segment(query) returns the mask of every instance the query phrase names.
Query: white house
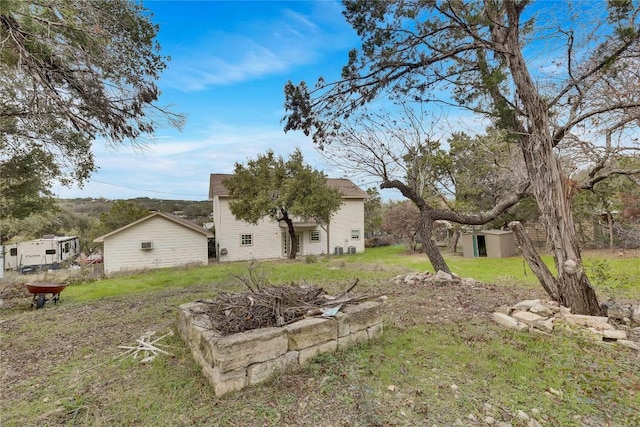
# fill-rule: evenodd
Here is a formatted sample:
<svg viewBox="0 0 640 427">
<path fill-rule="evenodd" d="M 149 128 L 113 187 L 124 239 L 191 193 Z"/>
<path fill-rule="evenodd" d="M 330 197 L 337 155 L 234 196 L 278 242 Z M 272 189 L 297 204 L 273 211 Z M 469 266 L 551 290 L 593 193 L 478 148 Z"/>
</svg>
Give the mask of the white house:
<svg viewBox="0 0 640 427">
<path fill-rule="evenodd" d="M 289 238 L 287 227 L 284 222 L 279 223 L 265 216 L 257 225 L 235 219 L 229 208 L 230 196 L 222 182 L 231 175 L 225 174 L 210 174 L 209 200 L 213 201 L 213 216 L 216 244 L 216 256 L 221 262 L 258 259 L 286 258 Z M 342 194 L 343 203 L 340 209 L 334 214 L 328 227 L 322 227 L 314 221 L 306 222 L 300 221 L 294 222 L 298 243 L 298 255 L 337 253 L 355 253 L 364 251 L 364 201 L 369 195 L 347 179 L 328 179 L 327 184 L 337 188 Z"/>
<path fill-rule="evenodd" d="M 95 238 L 94 242 L 103 243 L 104 272 L 107 274 L 119 271 L 171 267 L 189 264 L 201 264 L 206 265 L 208 261 L 208 239 L 214 237 L 209 231 L 192 222 L 170 214 L 160 212 L 156 212 L 101 237 Z"/>
</svg>

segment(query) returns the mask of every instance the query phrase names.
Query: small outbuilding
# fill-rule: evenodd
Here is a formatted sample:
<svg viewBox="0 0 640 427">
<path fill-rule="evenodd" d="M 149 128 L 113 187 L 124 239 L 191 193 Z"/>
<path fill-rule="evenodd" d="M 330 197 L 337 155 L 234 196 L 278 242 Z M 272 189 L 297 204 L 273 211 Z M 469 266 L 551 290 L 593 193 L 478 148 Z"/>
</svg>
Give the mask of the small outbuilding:
<svg viewBox="0 0 640 427">
<path fill-rule="evenodd" d="M 476 232 L 462 234 L 460 240 L 464 257 L 477 257 L 500 258 L 513 256 L 517 254 L 515 239 L 512 232 L 507 230 L 483 230 Z"/>
<path fill-rule="evenodd" d="M 199 264 L 206 265 L 208 261 L 208 239 L 215 237 L 208 230 L 192 222 L 171 214 L 156 212 L 141 219 L 95 239 L 94 242 L 103 243 L 103 261 L 105 274 L 128 270 L 163 268 L 191 264 Z"/>
</svg>

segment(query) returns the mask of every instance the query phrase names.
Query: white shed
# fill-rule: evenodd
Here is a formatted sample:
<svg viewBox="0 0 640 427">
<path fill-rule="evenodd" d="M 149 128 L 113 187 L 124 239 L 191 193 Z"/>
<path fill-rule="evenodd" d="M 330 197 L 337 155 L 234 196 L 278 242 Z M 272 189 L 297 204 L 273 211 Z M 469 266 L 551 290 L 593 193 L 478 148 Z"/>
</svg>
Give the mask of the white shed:
<svg viewBox="0 0 640 427">
<path fill-rule="evenodd" d="M 189 264 L 199 264 L 206 265 L 208 261 L 208 239 L 215 237 L 208 230 L 192 222 L 167 213 L 156 212 L 152 214 L 103 236 L 96 238 L 94 242 L 103 243 L 104 270 L 105 274 L 128 270 L 146 269 L 172 267 Z"/>
<path fill-rule="evenodd" d="M 510 230 L 484 230 L 476 232 L 463 234 L 460 240 L 463 250 L 463 257 L 477 257 L 500 258 L 515 256 L 517 253 L 517 248 L 513 234 Z"/>
</svg>

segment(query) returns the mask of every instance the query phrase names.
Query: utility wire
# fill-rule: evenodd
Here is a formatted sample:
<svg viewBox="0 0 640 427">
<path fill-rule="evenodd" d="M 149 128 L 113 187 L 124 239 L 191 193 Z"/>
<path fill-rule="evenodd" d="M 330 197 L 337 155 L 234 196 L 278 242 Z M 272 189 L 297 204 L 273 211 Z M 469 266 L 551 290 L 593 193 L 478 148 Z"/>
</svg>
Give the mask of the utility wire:
<svg viewBox="0 0 640 427">
<path fill-rule="evenodd" d="M 87 181 L 117 187 L 134 190 L 160 194 L 174 195 L 178 196 L 195 197 L 201 197 L 208 198 L 208 195 L 196 194 L 188 194 L 168 192 L 153 190 L 144 189 L 140 188 L 110 183 L 106 182 L 92 179 L 88 179 Z"/>
</svg>

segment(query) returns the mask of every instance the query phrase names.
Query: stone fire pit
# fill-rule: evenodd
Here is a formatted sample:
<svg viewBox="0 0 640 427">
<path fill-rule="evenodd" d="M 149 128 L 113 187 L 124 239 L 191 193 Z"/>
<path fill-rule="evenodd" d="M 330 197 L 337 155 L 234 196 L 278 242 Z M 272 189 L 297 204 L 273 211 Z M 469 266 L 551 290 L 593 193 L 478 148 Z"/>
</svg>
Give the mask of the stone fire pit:
<svg viewBox="0 0 640 427">
<path fill-rule="evenodd" d="M 215 331 L 210 319 L 205 313 L 204 303 L 197 302 L 181 305 L 178 314 L 178 330 L 189 347 L 195 360 L 202 368 L 204 374 L 211 384 L 217 396 L 265 381 L 276 371 L 282 371 L 288 368 L 306 365 L 310 358 L 320 353 L 332 352 L 346 348 L 356 343 L 367 341 L 381 336 L 383 331 L 381 308 L 384 297 L 375 300 L 344 305 L 334 317 L 308 317 L 281 327 L 267 327 L 224 336 Z"/>
</svg>

